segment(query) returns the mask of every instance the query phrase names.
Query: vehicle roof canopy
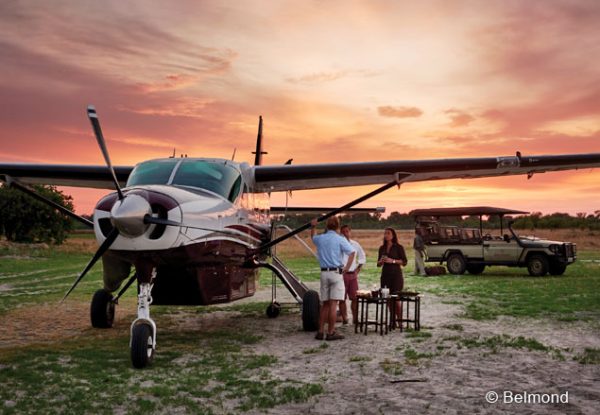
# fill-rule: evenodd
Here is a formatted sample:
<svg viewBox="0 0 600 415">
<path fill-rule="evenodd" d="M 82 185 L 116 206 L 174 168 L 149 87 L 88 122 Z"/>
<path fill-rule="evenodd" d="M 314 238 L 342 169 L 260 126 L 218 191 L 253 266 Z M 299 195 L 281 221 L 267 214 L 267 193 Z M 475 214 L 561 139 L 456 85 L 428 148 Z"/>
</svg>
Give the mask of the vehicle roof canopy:
<svg viewBox="0 0 600 415">
<path fill-rule="evenodd" d="M 455 216 L 464 216 L 495 215 L 502 216 L 510 214 L 526 214 L 530 212 L 495 207 L 480 206 L 476 207 L 461 207 L 443 208 L 421 209 L 417 209 L 410 212 L 410 216 L 417 217 L 421 216 L 428 217 Z"/>
</svg>

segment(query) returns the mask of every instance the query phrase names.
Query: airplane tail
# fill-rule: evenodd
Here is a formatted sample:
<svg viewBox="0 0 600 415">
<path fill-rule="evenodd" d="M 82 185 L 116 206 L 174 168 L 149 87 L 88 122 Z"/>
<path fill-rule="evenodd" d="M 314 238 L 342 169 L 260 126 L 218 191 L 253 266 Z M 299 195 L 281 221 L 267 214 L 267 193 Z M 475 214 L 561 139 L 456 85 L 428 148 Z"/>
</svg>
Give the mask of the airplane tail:
<svg viewBox="0 0 600 415">
<path fill-rule="evenodd" d="M 262 116 L 259 116 L 259 124 L 256 145 L 256 151 L 251 154 L 255 154 L 255 165 L 258 166 L 262 164 L 262 157 L 264 154 L 268 154 L 267 152 L 263 151 L 262 142 L 263 135 L 262 133 L 262 129 L 263 123 Z"/>
</svg>

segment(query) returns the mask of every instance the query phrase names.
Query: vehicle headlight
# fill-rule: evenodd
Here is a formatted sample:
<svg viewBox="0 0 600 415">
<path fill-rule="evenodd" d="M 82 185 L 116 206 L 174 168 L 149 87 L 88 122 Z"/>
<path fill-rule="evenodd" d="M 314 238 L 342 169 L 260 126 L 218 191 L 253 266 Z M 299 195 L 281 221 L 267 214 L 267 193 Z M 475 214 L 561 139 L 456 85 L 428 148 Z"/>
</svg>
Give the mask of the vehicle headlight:
<svg viewBox="0 0 600 415">
<path fill-rule="evenodd" d="M 549 246 L 549 250 L 556 254 L 558 254 L 560 250 L 560 246 L 555 244 Z"/>
</svg>

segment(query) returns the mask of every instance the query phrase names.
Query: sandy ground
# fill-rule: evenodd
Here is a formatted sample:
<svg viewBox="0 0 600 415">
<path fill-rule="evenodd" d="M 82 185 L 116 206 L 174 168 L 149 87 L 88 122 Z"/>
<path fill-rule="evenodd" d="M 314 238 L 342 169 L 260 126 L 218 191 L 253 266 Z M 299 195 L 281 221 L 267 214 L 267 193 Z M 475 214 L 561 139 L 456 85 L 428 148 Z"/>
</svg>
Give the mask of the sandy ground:
<svg viewBox="0 0 600 415">
<path fill-rule="evenodd" d="M 323 342 L 315 341 L 313 333 L 303 333 L 296 307 L 285 310 L 279 318 L 272 320 L 264 318 L 239 318 L 239 312 L 218 312 L 203 314 L 181 311 L 167 318 L 182 331 L 217 328 L 234 330 L 238 327 L 248 328 L 264 336 L 264 341 L 249 347 L 254 352 L 275 355 L 280 363 L 269 369 L 276 378 L 300 380 L 323 384 L 326 392 L 302 404 L 292 404 L 271 409 L 270 413 L 287 414 L 310 413 L 320 414 L 341 413 L 441 413 L 452 414 L 475 413 L 545 413 L 596 414 L 600 412 L 600 366 L 584 365 L 572 360 L 572 356 L 582 351 L 584 347 L 600 347 L 600 332 L 590 330 L 590 323 L 559 323 L 542 320 L 502 318 L 487 323 L 459 318 L 463 307 L 434 296 L 424 296 L 422 300 L 422 327 L 432 337 L 411 339 L 406 333 L 393 332 L 386 336 L 354 334 L 353 326 L 339 327 L 347 339 L 335 342 L 326 342 L 328 348 L 318 349 Z M 59 342 L 69 338 L 122 335 L 134 317 L 135 305 L 131 298 L 118 311 L 115 330 L 93 330 L 88 323 L 88 304 L 72 302 L 59 306 L 53 304 L 19 308 L 0 317 L 0 348 Z M 534 338 L 546 345 L 563 351 L 566 359 L 561 360 L 546 352 L 499 347 L 497 354 L 486 348 L 460 348 L 456 337 L 488 337 L 501 334 Z M 491 390 L 498 392 L 560 393 L 569 392 L 569 404 L 488 404 L 484 395 Z M 407 348 L 434 356 L 411 362 L 403 356 Z M 254 297 L 242 301 L 264 301 L 270 299 L 270 290 L 264 288 Z M 385 360 L 399 371 L 387 373 L 381 368 Z M 291 302 L 291 297 L 282 292 L 279 300 Z M 455 325 L 462 325 L 463 331 L 457 331 Z M 158 316 L 159 335 L 162 316 Z"/>
<path fill-rule="evenodd" d="M 408 338 L 406 333 L 393 332 L 387 336 L 354 334 L 353 327 L 339 328 L 347 335 L 343 341 L 327 343 L 331 346 L 319 353 L 306 354 L 302 351 L 321 345 L 311 335 L 300 331 L 300 324 L 295 316 L 284 316 L 263 327 L 267 338 L 255 348 L 257 352 L 275 354 L 281 363 L 274 372 L 281 379 L 300 379 L 325 384 L 326 393 L 308 403 L 275 408 L 270 412 L 287 414 L 308 413 L 324 414 L 335 413 L 443 413 L 452 414 L 475 413 L 546 413 L 597 414 L 600 410 L 600 366 L 578 364 L 569 357 L 562 361 L 548 353 L 501 347 L 496 354 L 485 348 L 458 349 L 456 341 L 443 339 L 454 336 L 469 337 L 488 337 L 505 334 L 514 337 L 522 336 L 535 339 L 548 346 L 559 349 L 571 349 L 565 356 L 580 352 L 584 347 L 600 347 L 600 330 L 591 331 L 587 323 L 555 323 L 542 320 L 505 318 L 487 322 L 481 322 L 459 318 L 463 306 L 445 304 L 440 297 L 424 296 L 422 300 L 422 328 L 433 335 L 423 341 Z M 490 404 L 485 401 L 485 394 L 491 390 L 501 393 L 505 391 L 539 393 L 569 393 L 569 404 Z M 407 364 L 402 351 L 408 347 L 422 353 L 440 354 L 430 359 L 420 359 L 416 365 Z M 398 363 L 402 370 L 401 374 L 388 374 L 381 369 L 381 362 L 387 360 Z M 458 324 L 463 327 L 463 332 L 448 328 Z M 449 347 L 440 351 L 437 346 Z M 407 380 L 417 380 L 420 382 L 402 382 Z"/>
</svg>

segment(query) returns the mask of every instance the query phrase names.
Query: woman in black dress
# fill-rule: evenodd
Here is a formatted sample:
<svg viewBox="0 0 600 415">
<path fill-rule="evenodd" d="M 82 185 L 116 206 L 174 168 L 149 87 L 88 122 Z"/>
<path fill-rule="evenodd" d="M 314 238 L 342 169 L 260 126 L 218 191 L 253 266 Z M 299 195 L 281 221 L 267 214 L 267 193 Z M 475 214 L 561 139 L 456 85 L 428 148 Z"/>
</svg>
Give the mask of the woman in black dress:
<svg viewBox="0 0 600 415">
<path fill-rule="evenodd" d="M 404 281 L 401 267 L 407 265 L 407 258 L 403 246 L 399 244 L 395 230 L 391 228 L 386 228 L 384 232 L 383 244 L 379 249 L 377 266 L 382 267 L 381 282 L 381 287 L 385 287 L 389 288 L 390 294 L 397 294 L 403 290 Z M 396 301 L 396 315 L 399 319 L 402 316 L 401 301 Z"/>
</svg>

